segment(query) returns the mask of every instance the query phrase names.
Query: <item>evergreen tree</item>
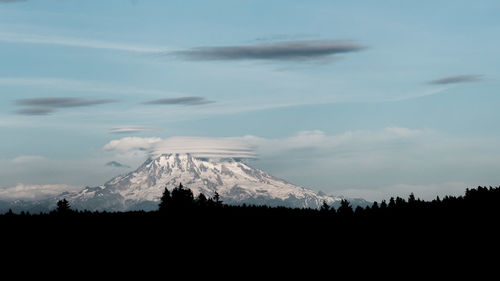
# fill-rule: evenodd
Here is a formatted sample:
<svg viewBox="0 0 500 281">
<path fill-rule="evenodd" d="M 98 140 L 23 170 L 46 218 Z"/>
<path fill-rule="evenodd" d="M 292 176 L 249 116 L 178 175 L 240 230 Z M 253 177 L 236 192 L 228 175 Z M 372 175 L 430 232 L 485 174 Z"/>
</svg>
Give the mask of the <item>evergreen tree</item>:
<svg viewBox="0 0 500 281">
<path fill-rule="evenodd" d="M 323 201 L 322 206 L 320 208 L 320 212 L 324 213 L 328 213 L 329 212 L 331 207 L 325 202 L 327 201 Z"/>
<path fill-rule="evenodd" d="M 71 211 L 70 205 L 68 201 L 64 198 L 64 199 L 58 201 L 57 203 L 57 207 L 56 211 L 59 213 L 67 213 Z"/>
<path fill-rule="evenodd" d="M 197 198 L 196 200 L 197 206 L 202 207 L 206 207 L 208 202 L 208 200 L 204 194 L 202 193 L 200 193 Z"/>
<path fill-rule="evenodd" d="M 214 197 L 214 201 L 217 208 L 218 207 L 222 206 L 223 201 L 220 198 L 220 196 L 216 190 L 213 199 Z"/>
<path fill-rule="evenodd" d="M 193 206 L 194 200 L 194 196 L 192 192 L 189 188 L 185 188 L 180 182 L 179 186 L 173 189 L 171 195 L 171 200 L 174 207 L 179 208 L 188 208 Z"/>
<path fill-rule="evenodd" d="M 162 212 L 166 211 L 166 210 L 170 207 L 172 198 L 169 191 L 166 186 L 165 189 L 160 200 L 159 207 L 159 211 Z"/>
<path fill-rule="evenodd" d="M 343 215 L 351 215 L 353 214 L 353 210 L 348 200 L 344 199 L 342 199 L 341 202 L 341 204 L 337 211 L 338 214 Z"/>
</svg>

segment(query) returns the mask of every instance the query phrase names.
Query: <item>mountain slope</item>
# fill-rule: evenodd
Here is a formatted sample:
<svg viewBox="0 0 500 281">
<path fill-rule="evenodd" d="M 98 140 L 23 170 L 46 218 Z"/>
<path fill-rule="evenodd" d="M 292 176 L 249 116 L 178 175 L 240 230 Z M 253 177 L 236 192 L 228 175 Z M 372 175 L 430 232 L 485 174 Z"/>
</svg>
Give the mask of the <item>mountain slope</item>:
<svg viewBox="0 0 500 281">
<path fill-rule="evenodd" d="M 196 158 L 188 154 L 166 154 L 153 159 L 149 159 L 136 170 L 127 174 L 116 177 L 99 187 L 88 187 L 80 192 L 64 195 L 76 209 L 107 210 L 155 209 L 165 187 L 174 188 L 181 183 L 192 190 L 196 197 L 200 192 L 210 197 L 217 191 L 225 203 L 232 204 L 248 203 L 253 204 L 281 205 L 295 207 L 305 207 L 318 208 L 324 200 L 331 205 L 342 198 L 320 195 L 311 190 L 300 187 L 274 177 L 264 171 L 253 168 L 242 162 L 232 159 L 216 160 Z"/>
</svg>

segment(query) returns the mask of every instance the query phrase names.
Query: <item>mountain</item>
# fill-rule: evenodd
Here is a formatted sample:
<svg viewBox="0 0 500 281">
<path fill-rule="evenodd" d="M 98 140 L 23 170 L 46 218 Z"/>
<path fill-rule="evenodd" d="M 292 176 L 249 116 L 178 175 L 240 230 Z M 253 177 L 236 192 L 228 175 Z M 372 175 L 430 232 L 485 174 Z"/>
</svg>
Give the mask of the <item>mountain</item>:
<svg viewBox="0 0 500 281">
<path fill-rule="evenodd" d="M 65 198 L 69 201 L 72 207 L 77 209 L 122 211 L 127 210 L 152 210 L 157 209 L 159 200 L 165 187 L 172 189 L 181 183 L 192 190 L 196 197 L 200 192 L 211 198 L 217 191 L 226 204 L 263 204 L 273 206 L 302 207 L 318 208 L 324 201 L 331 205 L 337 205 L 343 197 L 335 197 L 319 194 L 309 189 L 297 186 L 275 177 L 261 170 L 253 168 L 243 162 L 236 159 L 215 159 L 197 158 L 189 154 L 164 154 L 154 159 L 150 158 L 137 169 L 124 175 L 117 176 L 103 185 L 96 187 L 87 187 L 79 192 L 64 193 L 56 197 L 37 202 L 30 202 L 30 209 L 37 211 L 46 207 L 55 206 L 55 202 L 60 199 Z M 363 201 L 357 200 L 353 205 L 363 205 Z M 10 208 L 18 209 L 15 205 Z M 25 201 L 17 204 L 25 204 Z"/>
</svg>

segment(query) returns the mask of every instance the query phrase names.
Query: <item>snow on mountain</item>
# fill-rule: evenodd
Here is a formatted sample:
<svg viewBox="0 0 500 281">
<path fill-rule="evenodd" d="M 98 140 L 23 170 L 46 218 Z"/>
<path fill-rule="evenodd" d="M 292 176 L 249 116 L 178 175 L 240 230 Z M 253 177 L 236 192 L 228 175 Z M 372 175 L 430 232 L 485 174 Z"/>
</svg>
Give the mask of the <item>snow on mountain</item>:
<svg viewBox="0 0 500 281">
<path fill-rule="evenodd" d="M 195 196 L 202 193 L 210 197 L 217 191 L 225 203 L 232 204 L 264 204 L 274 206 L 306 207 L 317 208 L 325 201 L 330 204 L 340 201 L 342 197 L 333 197 L 319 194 L 311 190 L 297 186 L 272 176 L 264 171 L 253 168 L 243 162 L 233 159 L 210 159 L 196 158 L 189 154 L 165 154 L 153 159 L 149 159 L 136 170 L 127 174 L 118 176 L 99 187 L 88 187 L 77 193 L 67 193 L 60 196 L 68 199 L 74 208 L 94 210 L 125 210 L 144 209 L 149 210 L 156 209 L 160 198 L 165 187 L 172 189 L 181 183 L 192 190 Z"/>
</svg>

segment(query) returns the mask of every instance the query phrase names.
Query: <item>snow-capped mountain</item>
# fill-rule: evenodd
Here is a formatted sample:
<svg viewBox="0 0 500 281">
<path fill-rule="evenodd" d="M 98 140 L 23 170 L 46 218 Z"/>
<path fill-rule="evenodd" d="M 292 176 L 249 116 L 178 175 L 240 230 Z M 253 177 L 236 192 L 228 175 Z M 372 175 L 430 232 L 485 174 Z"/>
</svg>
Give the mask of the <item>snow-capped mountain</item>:
<svg viewBox="0 0 500 281">
<path fill-rule="evenodd" d="M 300 207 L 318 208 L 324 201 L 331 205 L 338 205 L 342 197 L 335 197 L 316 192 L 312 190 L 297 186 L 275 177 L 261 170 L 253 168 L 241 161 L 234 159 L 214 159 L 198 158 L 188 154 L 165 154 L 153 159 L 149 159 L 134 171 L 115 177 L 103 185 L 96 187 L 87 187 L 79 192 L 67 192 L 46 200 L 30 202 L 12 202 L 7 206 L 15 210 L 30 210 L 34 212 L 44 211 L 54 208 L 57 201 L 63 198 L 67 199 L 74 209 L 119 211 L 130 210 L 154 210 L 158 208 L 158 204 L 165 187 L 172 189 L 181 183 L 192 190 L 195 196 L 202 193 L 211 198 L 217 191 L 226 204 L 251 204 L 275 206 Z M 365 205 L 366 201 L 359 199 L 350 202 L 354 205 Z"/>
<path fill-rule="evenodd" d="M 196 197 L 201 192 L 210 198 L 217 191 L 225 203 L 232 204 L 248 203 L 253 204 L 279 205 L 318 208 L 324 200 L 330 205 L 342 198 L 320 195 L 311 190 L 291 184 L 275 177 L 261 170 L 253 168 L 243 162 L 233 159 L 217 159 L 217 160 L 197 158 L 189 154 L 165 154 L 153 159 L 149 159 L 136 170 L 127 174 L 118 176 L 99 187 L 88 187 L 77 193 L 70 193 L 61 195 L 69 200 L 73 207 L 81 209 L 102 210 L 156 209 L 160 198 L 165 187 L 172 189 L 181 183 L 192 190 Z"/>
</svg>

